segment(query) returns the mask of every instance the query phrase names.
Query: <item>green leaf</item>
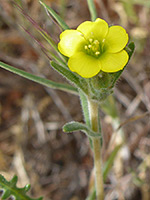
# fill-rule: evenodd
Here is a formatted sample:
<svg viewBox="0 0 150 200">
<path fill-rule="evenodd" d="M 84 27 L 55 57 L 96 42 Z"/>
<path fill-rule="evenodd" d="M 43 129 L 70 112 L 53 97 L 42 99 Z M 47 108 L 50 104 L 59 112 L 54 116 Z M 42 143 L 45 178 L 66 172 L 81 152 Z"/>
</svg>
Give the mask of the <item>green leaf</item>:
<svg viewBox="0 0 150 200">
<path fill-rule="evenodd" d="M 114 161 L 118 152 L 120 149 L 122 145 L 119 145 L 115 147 L 115 148 L 110 155 L 107 161 L 105 162 L 103 170 L 103 179 L 105 183 L 107 176 L 109 172 L 112 167 Z"/>
<path fill-rule="evenodd" d="M 68 133 L 77 131 L 81 131 L 85 133 L 88 137 L 95 138 L 101 138 L 101 135 L 100 134 L 93 131 L 86 125 L 85 124 L 73 121 L 72 122 L 66 123 L 63 127 L 63 131 Z"/>
<path fill-rule="evenodd" d="M 79 92 L 80 100 L 81 104 L 84 117 L 84 120 L 86 124 L 89 128 L 91 128 L 90 113 L 89 112 L 88 99 L 86 98 L 88 98 L 80 89 Z M 93 145 L 92 140 L 93 139 L 89 138 L 89 141 L 91 149 L 93 149 Z"/>
<path fill-rule="evenodd" d="M 11 196 L 12 196 L 16 199 L 14 200 L 42 200 L 43 198 L 41 197 L 36 199 L 34 198 L 30 198 L 26 193 L 29 189 L 29 185 L 24 186 L 26 187 L 20 188 L 19 188 L 16 186 L 18 178 L 16 177 L 18 176 L 14 176 L 10 181 L 7 181 L 0 173 L 0 189 L 2 189 L 3 190 L 2 197 L 1 199 L 4 200 Z"/>
<path fill-rule="evenodd" d="M 122 145 L 118 145 L 118 147 L 117 145 L 111 154 L 108 159 L 105 163 L 103 169 L 103 179 L 105 183 L 108 174 L 112 167 L 114 161 L 118 152 L 120 149 Z M 92 190 L 92 191 L 86 199 L 87 200 L 95 200 L 96 196 L 96 191 L 94 186 Z"/>
<path fill-rule="evenodd" d="M 2 62 L 0 62 L 0 67 L 2 67 L 2 68 L 14 73 L 28 79 L 40 84 L 54 89 L 58 89 L 64 91 L 75 94 L 78 94 L 78 90 L 72 86 L 66 84 L 58 83 L 54 82 L 44 78 L 34 75 L 24 71 L 11 66 Z"/>
<path fill-rule="evenodd" d="M 95 21 L 97 17 L 97 14 L 94 2 L 93 0 L 87 0 L 88 6 L 90 13 L 92 22 L 93 21 Z"/>
<path fill-rule="evenodd" d="M 134 3 L 132 4 L 142 5 L 148 7 L 150 7 L 150 1 L 146 0 L 135 0 L 130 2 Z"/>
<path fill-rule="evenodd" d="M 60 53 L 58 49 L 57 45 L 50 36 L 51 35 L 49 35 L 44 31 L 42 29 L 42 31 L 39 29 L 37 29 L 38 31 L 42 36 L 50 45 L 59 55 Z"/>
<path fill-rule="evenodd" d="M 22 1 L 20 0 L 13 0 L 20 6 L 22 6 Z"/>
<path fill-rule="evenodd" d="M 91 127 L 90 115 L 89 110 L 87 96 L 80 90 L 79 89 L 79 93 L 82 109 L 83 113 L 86 125 L 89 127 Z"/>
<path fill-rule="evenodd" d="M 96 191 L 94 187 L 92 191 L 86 199 L 87 200 L 95 200 L 96 196 Z"/>
<path fill-rule="evenodd" d="M 81 89 L 81 90 L 87 94 L 88 93 L 88 89 L 87 82 L 81 77 L 80 77 L 68 69 L 63 67 L 55 62 L 53 61 L 50 62 L 52 67 L 58 72 L 66 78 L 66 79 L 74 84 L 75 84 L 76 87 Z"/>
<path fill-rule="evenodd" d="M 38 2 L 40 2 L 42 6 L 44 6 L 45 9 L 50 13 L 52 17 L 56 20 L 63 30 L 65 30 L 70 29 L 70 28 L 58 14 L 51 8 L 47 5 L 41 0 Z"/>
<path fill-rule="evenodd" d="M 2 198 L 2 200 L 6 199 L 11 196 L 11 191 L 7 190 L 4 190 L 3 193 L 1 200 Z"/>
</svg>

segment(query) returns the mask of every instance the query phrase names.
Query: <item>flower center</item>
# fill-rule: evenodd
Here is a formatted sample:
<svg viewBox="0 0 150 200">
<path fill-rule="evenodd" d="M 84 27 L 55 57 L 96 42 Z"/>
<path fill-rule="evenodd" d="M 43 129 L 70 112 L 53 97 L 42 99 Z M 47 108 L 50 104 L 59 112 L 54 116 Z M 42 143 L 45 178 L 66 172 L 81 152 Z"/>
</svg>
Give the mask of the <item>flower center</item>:
<svg viewBox="0 0 150 200">
<path fill-rule="evenodd" d="M 84 45 L 84 48 L 87 54 L 91 55 L 95 57 L 99 57 L 100 53 L 101 55 L 100 46 L 100 42 L 97 40 L 92 39 L 94 38 L 90 38 L 87 40 L 87 44 Z"/>
</svg>

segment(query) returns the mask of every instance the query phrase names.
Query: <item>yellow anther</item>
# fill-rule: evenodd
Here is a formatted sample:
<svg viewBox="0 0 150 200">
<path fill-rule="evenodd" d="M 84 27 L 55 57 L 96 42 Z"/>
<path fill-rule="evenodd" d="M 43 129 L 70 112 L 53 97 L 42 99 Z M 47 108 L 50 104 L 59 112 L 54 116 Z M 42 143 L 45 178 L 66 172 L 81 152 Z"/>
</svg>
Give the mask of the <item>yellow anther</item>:
<svg viewBox="0 0 150 200">
<path fill-rule="evenodd" d="M 84 47 L 86 51 L 88 48 L 88 46 L 86 45 Z"/>
<path fill-rule="evenodd" d="M 99 41 L 98 40 L 94 40 L 94 44 L 99 44 Z"/>
<path fill-rule="evenodd" d="M 92 43 L 93 41 L 92 37 L 91 39 L 90 37 L 89 42 Z"/>
<path fill-rule="evenodd" d="M 98 51 L 96 52 L 95 53 L 96 57 L 97 56 L 101 53 Z"/>
<path fill-rule="evenodd" d="M 91 43 L 89 46 L 88 44 L 88 48 L 91 48 L 92 47 Z"/>
</svg>

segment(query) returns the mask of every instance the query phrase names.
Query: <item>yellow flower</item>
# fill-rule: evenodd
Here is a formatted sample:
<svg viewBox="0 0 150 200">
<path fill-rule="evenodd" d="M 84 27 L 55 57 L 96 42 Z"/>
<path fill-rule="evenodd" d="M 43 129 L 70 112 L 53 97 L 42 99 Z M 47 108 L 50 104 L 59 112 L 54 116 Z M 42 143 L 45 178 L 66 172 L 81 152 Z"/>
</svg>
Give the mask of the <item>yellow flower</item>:
<svg viewBox="0 0 150 200">
<path fill-rule="evenodd" d="M 104 72 L 116 72 L 123 69 L 127 63 L 129 58 L 127 53 L 124 49 L 128 41 L 128 35 L 123 27 L 119 26 L 113 26 L 109 27 L 106 21 L 105 21 L 97 17 L 96 22 L 86 21 L 79 25 L 76 30 L 66 30 L 60 34 L 60 41 L 58 45 L 58 48 L 61 53 L 69 58 L 68 62 L 68 66 L 70 70 L 77 73 L 81 76 L 85 78 L 90 78 L 98 74 L 101 70 Z"/>
</svg>

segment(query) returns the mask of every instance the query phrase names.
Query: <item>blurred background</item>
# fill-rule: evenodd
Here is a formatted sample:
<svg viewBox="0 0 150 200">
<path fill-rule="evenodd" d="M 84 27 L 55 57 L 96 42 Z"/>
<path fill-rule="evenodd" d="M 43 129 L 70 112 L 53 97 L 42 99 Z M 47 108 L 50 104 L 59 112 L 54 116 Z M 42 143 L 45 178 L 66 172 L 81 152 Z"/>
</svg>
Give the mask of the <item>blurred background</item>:
<svg viewBox="0 0 150 200">
<path fill-rule="evenodd" d="M 92 182 L 93 177 L 91 174 L 93 163 L 88 138 L 81 133 L 75 133 L 67 134 L 62 131 L 62 125 L 72 120 L 83 122 L 83 118 L 78 97 L 74 95 L 69 94 L 56 90 L 49 89 L 27 80 L 4 70 L 0 68 L 0 173 L 4 175 L 9 181 L 15 173 L 19 177 L 18 186 L 23 187 L 26 183 L 31 183 L 32 187 L 30 194 L 34 197 L 44 196 L 44 200 L 84 200 L 88 194 L 89 184 L 89 178 Z M 129 32 L 130 41 L 134 41 L 136 46 L 135 52 L 131 60 L 116 86 L 114 93 L 119 116 L 126 143 L 126 148 L 123 154 L 122 166 L 118 174 L 116 169 L 119 165 L 115 165 L 111 172 L 105 185 L 106 191 L 106 199 L 111 200 L 150 200 L 150 119 L 149 115 L 150 111 L 150 0 L 94 0 L 99 18 L 105 19 L 109 24 L 116 25 L 122 25 Z M 35 42 L 35 38 L 47 48 L 49 47 L 45 40 L 40 36 L 36 29 L 19 11 L 10 0 L 0 0 L 0 60 L 6 63 L 34 74 L 47 77 L 48 79 L 60 82 L 67 82 L 63 78 L 50 67 L 49 61 L 43 52 L 39 44 Z M 66 22 L 71 28 L 75 28 L 81 23 L 86 20 L 90 20 L 90 16 L 86 0 L 45 0 L 45 3 L 54 9 Z M 59 41 L 59 35 L 61 31 L 37 0 L 22 0 L 22 6 L 24 11 L 49 33 L 52 38 L 57 42 Z M 106 144 L 114 131 L 110 119 L 105 113 L 101 111 L 102 127 Z M 104 161 L 107 153 L 108 148 L 103 149 Z M 21 28 L 24 27 L 30 34 Z"/>
</svg>

